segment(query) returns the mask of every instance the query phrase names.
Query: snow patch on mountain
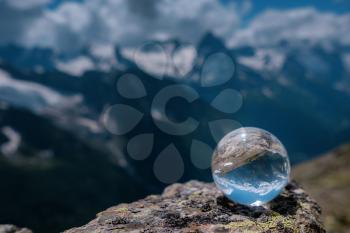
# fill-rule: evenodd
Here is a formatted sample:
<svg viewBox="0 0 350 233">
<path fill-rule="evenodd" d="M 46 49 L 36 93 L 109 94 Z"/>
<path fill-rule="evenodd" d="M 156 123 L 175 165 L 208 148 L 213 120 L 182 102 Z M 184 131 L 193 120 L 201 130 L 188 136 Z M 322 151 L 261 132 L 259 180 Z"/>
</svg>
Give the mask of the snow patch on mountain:
<svg viewBox="0 0 350 233">
<path fill-rule="evenodd" d="M 61 71 L 70 75 L 78 77 L 82 76 L 86 71 L 93 70 L 95 69 L 95 65 L 89 57 L 85 56 L 79 56 L 79 57 L 66 61 L 56 61 L 56 68 Z"/>
<path fill-rule="evenodd" d="M 0 150 L 2 154 L 9 157 L 17 151 L 21 142 L 21 136 L 17 131 L 10 127 L 6 126 L 1 129 L 1 132 L 7 137 L 8 141 L 2 144 L 0 148 Z"/>
<path fill-rule="evenodd" d="M 258 71 L 279 71 L 282 67 L 285 61 L 285 54 L 282 53 L 277 50 L 273 49 L 268 49 L 262 48 L 260 49 L 256 49 L 255 54 L 252 56 L 242 56 L 238 57 L 238 61 L 239 63 L 247 66 L 248 67 Z"/>
<path fill-rule="evenodd" d="M 121 49 L 121 54 L 126 58 L 134 62 L 141 69 L 147 73 L 156 77 L 161 78 L 164 76 L 176 77 L 176 78 L 184 76 L 193 68 L 194 62 L 197 57 L 197 52 L 195 47 L 190 45 L 185 45 L 178 48 L 174 45 L 169 45 L 153 44 L 151 49 L 135 48 L 126 47 Z"/>
<path fill-rule="evenodd" d="M 4 101 L 14 105 L 30 109 L 34 111 L 40 111 L 44 110 L 48 108 L 60 108 L 58 109 L 67 108 L 71 108 L 82 102 L 83 98 L 82 96 L 78 94 L 70 96 L 65 96 L 61 94 L 54 90 L 42 85 L 33 82 L 14 79 L 10 74 L 5 71 L 0 69 L 0 99 Z"/>
</svg>

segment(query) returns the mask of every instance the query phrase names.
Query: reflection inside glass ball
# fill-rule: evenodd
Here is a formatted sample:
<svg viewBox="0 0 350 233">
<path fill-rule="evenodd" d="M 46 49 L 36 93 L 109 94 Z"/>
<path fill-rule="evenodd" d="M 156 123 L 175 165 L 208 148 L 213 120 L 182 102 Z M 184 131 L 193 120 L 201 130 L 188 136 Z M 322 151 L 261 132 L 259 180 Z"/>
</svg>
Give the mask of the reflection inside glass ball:
<svg viewBox="0 0 350 233">
<path fill-rule="evenodd" d="M 214 181 L 218 188 L 231 200 L 244 205 L 255 206 L 259 206 L 272 200 L 280 193 L 287 184 L 289 180 L 290 170 L 290 162 L 286 151 L 282 143 L 273 135 L 265 130 L 249 127 L 245 127 L 233 131 L 228 134 L 219 142 L 212 159 L 212 173 Z"/>
</svg>

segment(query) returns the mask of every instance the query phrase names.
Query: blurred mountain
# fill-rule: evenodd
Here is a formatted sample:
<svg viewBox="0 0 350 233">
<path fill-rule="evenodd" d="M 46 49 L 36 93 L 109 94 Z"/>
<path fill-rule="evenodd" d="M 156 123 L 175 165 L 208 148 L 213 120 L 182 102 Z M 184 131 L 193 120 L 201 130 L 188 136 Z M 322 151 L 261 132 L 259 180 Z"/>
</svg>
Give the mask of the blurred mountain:
<svg viewBox="0 0 350 233">
<path fill-rule="evenodd" d="M 65 54 L 42 48 L 23 48 L 16 46 L 0 47 L 0 169 L 4 191 L 0 195 L 0 218 L 4 223 L 9 222 L 43 232 L 53 228 L 57 231 L 72 225 L 78 225 L 91 218 L 93 214 L 110 205 L 137 199 L 150 193 L 160 192 L 165 185 L 158 180 L 153 171 L 154 165 L 159 155 L 168 145 L 174 144 L 181 157 L 184 167 L 181 182 L 191 179 L 211 180 L 210 169 L 201 169 L 194 165 L 191 155 L 191 146 L 195 140 L 205 143 L 210 149 L 214 148 L 219 138 L 229 131 L 241 126 L 256 126 L 272 132 L 284 143 L 294 164 L 310 159 L 350 139 L 350 109 L 348 105 L 350 98 L 349 69 L 343 61 L 341 51 L 348 48 L 338 48 L 335 44 L 332 48 L 304 43 L 295 45 L 284 42 L 270 48 L 251 47 L 227 48 L 221 39 L 209 33 L 195 46 L 177 40 L 161 41 L 151 41 L 137 49 L 128 47 L 88 46 L 79 53 Z M 131 131 L 122 136 L 112 135 L 104 120 L 107 109 L 115 104 L 125 104 L 144 114 L 141 122 Z M 160 90 L 175 84 L 186 84 L 177 89 L 178 96 L 188 96 L 191 87 L 200 97 L 190 104 L 178 97 L 169 102 L 165 113 L 159 111 L 156 120 L 152 114 L 152 102 Z M 144 133 L 153 133 L 154 139 L 151 153 L 144 161 L 135 160 L 129 156 L 126 148 L 129 141 Z M 165 117 L 180 123 L 189 116 L 200 122 L 197 130 L 184 136 L 176 136 L 165 133 L 157 127 L 157 122 L 163 122 Z M 147 94 L 137 99 L 126 99 L 118 88 L 118 81 L 126 74 L 134 74 L 141 82 Z M 236 98 L 217 98 L 224 90 L 238 91 Z M 237 107 L 237 113 L 225 113 L 227 102 Z M 137 93 L 134 85 L 126 85 L 123 93 Z M 37 222 L 44 215 L 51 215 L 45 224 Z M 203 156 L 201 164 L 210 164 L 210 157 Z M 114 118 L 115 125 L 126 123 Z M 173 168 L 170 163 L 165 165 L 165 170 Z"/>
<path fill-rule="evenodd" d="M 143 196 L 147 193 L 143 186 L 122 168 L 117 161 L 104 145 L 89 142 L 54 124 L 50 118 L 34 114 L 26 110 L 9 107 L 0 109 L 0 141 L 1 145 L 0 170 L 1 189 L 0 200 L 1 204 L 0 215 L 1 222 L 10 222 L 31 227 L 37 232 L 59 232 L 66 228 L 83 222 L 94 217 L 94 212 L 102 209 L 114 203 L 129 202 Z"/>
<path fill-rule="evenodd" d="M 324 220 L 327 232 L 333 233 L 345 233 L 349 231 L 350 223 L 350 202 L 348 197 L 350 193 L 349 183 L 350 181 L 350 171 L 349 173 L 350 162 L 349 158 L 350 154 L 350 144 L 345 144 L 325 154 L 320 158 L 308 162 L 295 167 L 293 171 L 295 179 L 302 184 L 307 191 L 315 198 L 322 208 Z"/>
</svg>

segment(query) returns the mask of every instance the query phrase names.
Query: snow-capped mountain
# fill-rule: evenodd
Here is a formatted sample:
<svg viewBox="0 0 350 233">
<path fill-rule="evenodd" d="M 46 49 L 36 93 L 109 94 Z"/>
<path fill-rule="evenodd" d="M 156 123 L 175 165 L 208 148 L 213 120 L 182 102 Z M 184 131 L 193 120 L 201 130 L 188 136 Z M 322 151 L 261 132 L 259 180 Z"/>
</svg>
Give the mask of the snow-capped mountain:
<svg viewBox="0 0 350 233">
<path fill-rule="evenodd" d="M 138 47 L 118 47 L 88 46 L 79 53 L 64 54 L 48 49 L 28 49 L 15 46 L 0 47 L 0 96 L 1 108 L 0 129 L 0 165 L 10 169 L 7 180 L 15 176 L 17 172 L 26 177 L 26 182 L 31 183 L 39 178 L 34 175 L 44 171 L 52 171 L 52 183 L 66 183 L 71 190 L 67 190 L 64 185 L 55 187 L 56 193 L 74 192 L 75 183 L 68 176 L 81 176 L 87 182 L 82 184 L 85 188 L 98 189 L 98 184 L 112 182 L 106 186 L 116 186 L 111 192 L 120 197 L 117 201 L 127 201 L 137 196 L 161 190 L 164 185 L 153 171 L 153 167 L 162 164 L 159 155 L 169 144 L 173 144 L 181 155 L 181 161 L 183 172 L 180 181 L 192 179 L 210 180 L 210 169 L 199 169 L 193 161 L 191 145 L 206 144 L 209 151 L 215 147 L 217 140 L 230 130 L 242 126 L 254 126 L 264 128 L 278 136 L 288 149 L 292 162 L 297 163 L 311 158 L 350 138 L 350 107 L 349 60 L 344 54 L 344 48 L 339 48 L 335 45 L 331 48 L 315 45 L 293 45 L 283 41 L 276 47 L 255 47 L 251 46 L 228 48 L 221 39 L 209 33 L 196 46 L 177 40 L 151 41 Z M 108 109 L 116 104 L 130 107 L 141 113 L 142 118 L 133 130 L 121 136 L 110 134 L 116 127 L 130 123 L 116 116 L 107 126 L 105 116 Z M 131 157 L 127 148 L 128 142 L 144 133 L 153 133 L 152 150 L 146 160 L 140 161 Z M 165 112 L 152 105 L 160 91 L 177 84 L 184 85 L 175 91 L 178 96 L 190 96 L 193 89 L 199 97 L 190 104 L 180 98 L 170 102 Z M 180 137 L 165 133 L 158 128 L 167 118 L 179 123 L 190 117 L 198 122 L 198 130 Z M 134 75 L 133 82 L 120 83 L 124 75 Z M 87 200 L 94 200 L 102 194 L 96 191 L 88 194 Z M 133 192 L 129 187 L 140 187 L 136 196 L 124 196 Z M 37 196 L 36 190 L 25 186 L 23 190 Z M 200 166 L 211 161 L 209 156 L 201 160 Z M 139 93 L 140 98 L 132 99 L 124 97 Z M 110 196 L 101 205 L 110 206 Z M 87 215 L 98 212 L 92 208 Z M 59 217 L 70 216 L 62 212 Z M 44 194 L 49 202 L 50 194 Z M 17 223 L 9 218 L 8 222 Z M 45 183 L 45 188 L 51 186 Z"/>
</svg>

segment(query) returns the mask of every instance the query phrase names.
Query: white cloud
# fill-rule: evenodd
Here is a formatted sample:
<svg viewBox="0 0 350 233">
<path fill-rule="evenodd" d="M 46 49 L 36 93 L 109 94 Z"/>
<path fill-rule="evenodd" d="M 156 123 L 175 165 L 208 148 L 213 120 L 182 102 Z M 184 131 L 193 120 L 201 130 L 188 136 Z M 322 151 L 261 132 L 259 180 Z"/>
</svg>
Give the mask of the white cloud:
<svg viewBox="0 0 350 233">
<path fill-rule="evenodd" d="M 285 42 L 298 51 L 295 55 L 299 62 L 304 65 L 307 70 L 316 74 L 326 74 L 331 71 L 328 63 L 322 56 L 309 49 L 316 45 L 320 45 L 328 52 L 334 51 L 338 45 L 350 46 L 350 14 L 339 14 L 328 12 L 322 12 L 310 7 L 285 10 L 268 10 L 255 17 L 247 26 L 236 31 L 233 37 L 227 40 L 227 44 L 231 47 L 247 46 L 251 46 L 255 48 L 255 54 L 252 56 L 238 56 L 238 62 L 256 70 L 279 71 L 284 64 L 287 48 L 279 45 Z M 344 66 L 348 67 L 345 55 L 343 59 Z"/>
<path fill-rule="evenodd" d="M 63 26 L 75 33 L 83 32 L 85 30 L 90 26 L 92 17 L 90 10 L 84 5 L 82 4 L 71 2 L 67 2 L 61 6 L 55 11 L 51 12 L 47 12 L 46 16 L 57 26 Z"/>
<path fill-rule="evenodd" d="M 344 44 L 350 44 L 350 14 L 345 14 L 341 15 L 327 12 L 320 12 L 313 8 L 298 8 L 300 9 L 284 10 L 267 10 L 253 19 L 247 27 L 239 30 L 229 42 L 231 46 L 243 45 L 266 46 L 270 46 L 275 45 L 282 40 L 286 40 L 290 42 L 298 42 L 306 40 L 312 43 L 328 43 L 334 41 Z"/>
<path fill-rule="evenodd" d="M 26 31 L 31 23 L 35 20 L 42 15 L 42 11 L 40 7 L 33 7 L 28 9 L 18 8 L 14 6 L 9 4 L 10 0 L 0 0 L 0 44 L 9 43 L 21 43 L 21 39 L 23 38 Z"/>
<path fill-rule="evenodd" d="M 250 0 L 234 2 L 224 5 L 218 0 L 198 0 L 194 1 L 182 0 L 146 0 L 142 1 L 132 0 L 88 0 L 81 2 L 64 2 L 56 8 L 51 10 L 44 8 L 49 0 L 0 0 L 0 44 L 11 42 L 19 43 L 28 46 L 45 46 L 68 51 L 74 51 L 84 46 L 93 44 L 124 45 L 136 45 L 154 38 L 160 39 L 178 38 L 191 43 L 197 42 L 208 30 L 225 39 L 230 46 L 251 45 L 260 47 L 274 45 L 284 39 L 292 42 L 297 41 L 308 40 L 313 43 L 327 43 L 334 41 L 344 44 L 350 45 L 350 14 L 339 14 L 327 12 L 321 12 L 311 7 L 287 10 L 268 10 L 253 18 L 244 28 L 240 28 L 240 22 L 243 16 L 248 13 L 253 6 Z"/>
<path fill-rule="evenodd" d="M 21 10 L 25 10 L 38 7 L 44 6 L 50 2 L 50 0 L 2 0 L 5 2 L 11 7 L 16 8 Z"/>
<path fill-rule="evenodd" d="M 67 51 L 78 49 L 90 42 L 94 37 L 91 30 L 93 26 L 91 21 L 92 17 L 90 10 L 83 4 L 70 2 L 66 2 L 54 11 L 45 11 L 28 25 L 21 38 L 21 43 L 29 47 L 34 46 L 38 46 L 51 47 L 57 49 L 64 49 Z M 89 32 L 91 35 L 89 38 Z"/>
<path fill-rule="evenodd" d="M 235 4 L 222 5 L 218 0 L 199 0 L 195 1 L 179 0 L 175 1 L 169 0 L 147 0 L 147 4 L 142 4 L 138 1 L 132 0 L 91 0 L 83 2 L 64 2 L 56 9 L 43 11 L 41 7 L 47 0 L 30 0 L 28 4 L 17 3 L 15 8 L 0 0 L 0 5 L 6 5 L 12 12 L 0 18 L 7 20 L 6 24 L 0 24 L 0 34 L 8 30 L 9 37 L 0 42 L 16 42 L 30 46 L 38 45 L 70 50 L 94 43 L 103 44 L 138 44 L 155 37 L 170 38 L 178 38 L 191 42 L 196 42 L 206 31 L 211 31 L 223 37 L 228 37 L 239 24 L 240 17 L 238 11 L 242 8 L 245 12 L 248 6 L 243 4 L 240 8 Z M 12 24 L 19 23 L 23 25 L 19 28 L 15 32 L 9 31 Z"/>
</svg>

